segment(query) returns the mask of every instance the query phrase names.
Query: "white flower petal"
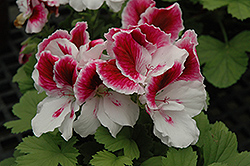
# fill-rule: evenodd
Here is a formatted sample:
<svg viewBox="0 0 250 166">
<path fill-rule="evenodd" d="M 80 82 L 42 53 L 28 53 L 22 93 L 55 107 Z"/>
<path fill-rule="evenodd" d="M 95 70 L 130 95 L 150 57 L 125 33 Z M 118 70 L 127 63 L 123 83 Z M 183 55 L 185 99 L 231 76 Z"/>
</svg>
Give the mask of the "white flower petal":
<svg viewBox="0 0 250 166">
<path fill-rule="evenodd" d="M 99 103 L 99 99 L 97 98 L 92 98 L 91 100 L 87 100 L 85 104 L 83 105 L 82 106 L 81 110 L 81 114 L 78 118 L 74 123 L 74 128 L 75 132 L 79 134 L 82 137 L 87 137 L 87 136 L 95 133 L 97 128 L 100 126 L 100 123 L 96 115 L 98 111 Z"/>
<path fill-rule="evenodd" d="M 108 117 L 106 113 L 105 114 L 104 103 L 104 99 L 102 98 L 100 98 L 99 107 L 97 114 L 97 116 L 99 120 L 103 126 L 108 128 L 109 130 L 109 131 L 113 137 L 116 137 L 117 133 L 122 129 L 122 126 L 116 123 Z"/>
<path fill-rule="evenodd" d="M 122 94 L 120 94 L 116 92 L 110 92 L 109 95 L 105 96 L 104 99 L 104 109 L 109 118 L 120 125 L 125 126 L 134 126 L 139 116 L 139 108 L 130 98 L 130 96 Z"/>
<path fill-rule="evenodd" d="M 38 104 L 38 112 L 34 118 L 33 118 L 31 123 L 34 134 L 38 137 L 45 133 L 49 131 L 53 131 L 53 130 L 61 125 L 67 115 L 70 113 L 71 109 L 71 99 L 68 97 L 62 97 L 58 98 L 52 97 L 46 97 L 42 102 Z"/>
<path fill-rule="evenodd" d="M 183 111 L 166 111 L 162 112 L 158 111 L 153 111 L 151 116 L 154 122 L 154 134 L 161 139 L 162 142 L 169 146 L 172 146 L 180 148 L 184 148 L 190 145 L 191 144 L 195 144 L 198 140 L 199 135 L 199 131 L 197 127 L 196 128 L 196 123 L 188 114 Z"/>
</svg>

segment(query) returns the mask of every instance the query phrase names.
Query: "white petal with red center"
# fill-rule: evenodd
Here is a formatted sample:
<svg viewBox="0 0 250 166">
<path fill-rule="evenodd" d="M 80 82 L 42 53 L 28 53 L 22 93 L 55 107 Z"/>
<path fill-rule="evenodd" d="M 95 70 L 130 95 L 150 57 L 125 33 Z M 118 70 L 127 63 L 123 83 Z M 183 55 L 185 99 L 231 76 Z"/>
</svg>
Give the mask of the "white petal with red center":
<svg viewBox="0 0 250 166">
<path fill-rule="evenodd" d="M 42 42 L 38 44 L 38 51 L 36 55 L 36 58 L 39 59 L 40 57 L 41 52 L 44 51 L 49 43 L 54 40 L 57 39 L 61 38 L 62 39 L 64 38 L 69 40 L 70 38 L 70 36 L 66 30 L 56 30 L 55 32 L 46 39 L 45 38 Z"/>
<path fill-rule="evenodd" d="M 167 71 L 161 75 L 155 77 L 151 77 L 149 80 L 147 85 L 145 89 L 146 89 L 146 93 L 147 103 L 149 107 L 153 109 L 157 109 L 158 107 L 156 103 L 156 99 L 157 93 L 159 93 L 162 89 L 166 87 L 171 83 L 177 79 L 181 74 L 183 69 L 181 64 L 177 62 L 177 63 L 173 64 L 175 65 Z"/>
<path fill-rule="evenodd" d="M 77 47 L 71 42 L 67 39 L 63 38 L 65 39 L 58 38 L 60 39 L 55 39 L 50 42 L 46 47 L 45 50 L 47 50 L 51 52 L 53 56 L 54 55 L 55 55 L 61 58 L 62 57 L 66 55 L 72 55 L 75 59 L 79 51 Z"/>
<path fill-rule="evenodd" d="M 116 137 L 117 133 L 122 129 L 122 125 L 120 125 L 112 120 L 106 113 L 105 111 L 106 111 L 104 106 L 105 106 L 104 100 L 101 96 L 99 99 L 100 100 L 99 103 L 99 107 L 97 113 L 97 117 L 102 125 L 105 127 L 107 127 L 109 131 L 113 137 Z"/>
<path fill-rule="evenodd" d="M 57 87 L 61 89 L 64 93 L 65 94 L 73 95 L 73 85 L 74 85 L 77 78 L 77 68 L 76 70 L 77 63 L 74 59 L 73 57 L 67 55 L 65 56 L 55 63 L 54 70 L 54 79 L 57 84 Z"/>
<path fill-rule="evenodd" d="M 97 65 L 97 72 L 99 75 L 104 84 L 108 87 L 118 92 L 126 94 L 131 94 L 136 93 L 140 94 L 144 93 L 144 90 L 141 85 L 131 80 L 127 77 L 125 77 L 117 67 L 115 63 L 115 59 L 112 59 L 107 62 L 105 61 Z"/>
<path fill-rule="evenodd" d="M 158 111 L 153 111 L 151 115 L 152 118 L 154 123 L 154 134 L 159 138 L 160 138 L 163 143 L 169 146 L 172 146 L 180 148 L 185 148 L 192 144 L 194 144 L 198 141 L 199 135 L 199 131 L 196 125 L 196 123 L 188 114 L 183 111 L 166 111 L 160 110 Z"/>
<path fill-rule="evenodd" d="M 151 8 L 147 8 L 147 10 L 141 15 L 141 19 L 138 24 L 143 24 L 145 23 L 152 24 L 155 26 L 160 28 L 160 29 L 168 34 L 171 34 L 171 40 L 172 42 L 177 39 L 180 31 L 184 29 L 183 22 L 181 18 L 182 15 L 181 10 L 177 2 L 174 4 L 166 8 L 163 8 L 159 9 L 155 7 Z"/>
<path fill-rule="evenodd" d="M 116 58 L 116 63 L 118 68 L 121 70 L 122 74 L 128 77 L 138 83 L 143 83 L 147 77 L 143 76 L 146 74 L 148 64 L 151 62 L 152 58 L 148 51 L 143 47 L 140 45 L 133 39 L 131 34 L 124 32 L 120 32 L 115 35 L 115 45 L 113 48 Z"/>
<path fill-rule="evenodd" d="M 116 35 L 116 33 L 121 31 L 123 29 L 117 28 L 111 28 L 108 33 L 104 34 L 104 37 L 107 39 L 106 44 L 106 48 L 107 52 L 110 57 L 115 58 L 115 56 L 113 50 L 112 50 L 114 45 L 114 41 L 113 37 L 115 33 Z"/>
<path fill-rule="evenodd" d="M 65 118 L 71 111 L 72 98 L 64 97 L 57 98 L 53 97 L 47 97 L 39 104 L 38 108 L 38 112 L 34 118 L 33 118 L 31 123 L 34 134 L 38 137 L 42 135 L 42 134 L 50 131 L 54 131 L 54 129 L 60 127 Z"/>
<path fill-rule="evenodd" d="M 83 69 L 82 68 L 77 78 L 74 88 L 75 95 L 78 103 L 81 104 L 85 102 L 86 100 L 87 99 L 94 96 L 95 95 L 94 92 L 98 86 L 102 84 L 102 82 L 96 72 L 96 64 L 100 62 L 98 61 L 90 61 L 88 64 L 87 63 Z"/>
<path fill-rule="evenodd" d="M 184 68 L 184 63 L 188 55 L 187 51 L 183 49 L 181 49 L 173 45 L 167 45 L 165 46 L 157 49 L 157 50 L 152 57 L 152 61 L 149 68 L 149 75 L 152 76 L 157 76 L 161 74 L 162 74 L 173 66 L 175 62 L 178 62 L 182 64 L 183 68 Z"/>
<path fill-rule="evenodd" d="M 185 68 L 182 75 L 180 76 L 179 80 L 193 81 L 198 80 L 201 82 L 205 79 L 203 77 L 201 74 L 200 70 L 200 66 L 198 56 L 196 52 L 196 48 L 195 48 L 198 44 L 197 40 L 197 36 L 195 32 L 192 30 L 188 30 L 183 34 L 182 38 L 175 43 L 176 46 L 182 49 L 185 49 L 189 54 L 189 55 L 186 60 L 184 65 L 185 67 Z"/>
<path fill-rule="evenodd" d="M 57 86 L 56 83 L 53 78 L 54 76 L 54 66 L 57 60 L 58 62 L 59 58 L 52 55 L 51 54 L 50 52 L 43 52 L 38 62 L 35 66 L 39 73 L 38 84 L 40 86 L 45 90 L 48 95 L 53 96 L 57 96 L 61 94 L 60 90 Z"/>
<path fill-rule="evenodd" d="M 120 94 L 116 92 L 109 92 L 109 94 L 105 96 L 104 97 L 104 108 L 105 112 L 111 120 L 120 125 L 125 126 L 134 126 L 139 116 L 139 109 L 138 105 L 133 102 L 128 95 Z"/>
<path fill-rule="evenodd" d="M 95 134 L 96 131 L 100 124 L 99 120 L 97 118 L 97 114 L 99 107 L 99 98 L 96 98 L 96 97 L 86 101 L 86 103 L 82 105 L 81 112 L 80 116 L 78 118 L 74 123 L 74 128 L 75 132 L 79 134 L 82 137 L 86 137 L 89 135 Z"/>
<path fill-rule="evenodd" d="M 137 25 L 140 19 L 141 14 L 145 12 L 147 8 L 156 6 L 155 5 L 155 1 L 151 0 L 130 0 L 127 4 L 122 13 L 122 26 L 123 28 L 127 28 L 132 25 Z"/>
<path fill-rule="evenodd" d="M 198 81 L 191 81 L 187 82 L 182 80 L 181 81 L 177 81 L 173 83 L 172 83 L 166 87 L 156 96 L 156 100 L 168 99 L 170 101 L 174 101 L 177 103 L 181 104 L 185 107 L 184 109 L 186 113 L 188 113 L 189 116 L 193 117 L 199 114 L 204 107 L 205 106 L 206 96 L 205 86 L 200 82 Z M 168 109 L 166 108 L 163 110 L 167 110 Z M 166 102 L 166 107 L 167 107 L 167 103 Z"/>
<path fill-rule="evenodd" d="M 27 23 L 25 31 L 28 33 L 36 33 L 40 32 L 46 23 L 47 21 L 48 10 L 46 9 L 44 4 L 43 3 L 39 3 L 41 4 L 35 6 L 33 9 L 32 14 L 29 18 L 28 22 Z"/>
<path fill-rule="evenodd" d="M 76 45 L 79 50 L 80 46 L 84 45 L 89 42 L 89 33 L 86 31 L 87 27 L 87 23 L 85 22 L 78 22 L 75 26 L 71 31 L 71 33 L 70 31 L 71 37 L 70 41 Z"/>
</svg>

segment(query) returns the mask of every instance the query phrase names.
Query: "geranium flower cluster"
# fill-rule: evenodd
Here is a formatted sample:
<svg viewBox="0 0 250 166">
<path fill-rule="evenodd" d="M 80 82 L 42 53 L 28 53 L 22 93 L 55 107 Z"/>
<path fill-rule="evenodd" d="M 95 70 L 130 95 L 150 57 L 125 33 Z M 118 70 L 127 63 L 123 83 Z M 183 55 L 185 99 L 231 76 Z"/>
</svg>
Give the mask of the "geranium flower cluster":
<svg viewBox="0 0 250 166">
<path fill-rule="evenodd" d="M 16 2 L 18 6 L 21 13 L 22 14 L 19 14 L 14 22 L 14 24 L 17 28 L 21 28 L 28 19 L 25 31 L 28 33 L 36 33 L 40 32 L 45 25 L 48 20 L 48 14 L 51 13 L 55 13 L 56 16 L 59 16 L 58 10 L 60 5 L 63 5 L 68 4 L 75 10 L 79 12 L 88 9 L 95 10 L 101 7 L 104 1 L 105 0 L 17 0 Z M 115 12 L 118 12 L 121 8 L 122 5 L 125 0 L 106 0 L 106 4 Z"/>
<path fill-rule="evenodd" d="M 69 34 L 66 30 L 58 30 L 39 44 L 36 56 L 38 61 L 32 76 L 36 87 L 40 92 L 44 90 L 48 95 L 38 106 L 37 114 L 32 121 L 32 126 L 34 134 L 39 137 L 41 134 L 58 128 L 65 140 L 71 139 L 72 130 L 84 137 L 95 133 L 97 128 L 101 125 L 107 128 L 114 138 L 124 126 L 134 126 L 139 117 L 139 105 L 130 99 L 132 94 L 137 94 L 141 103 L 145 104 L 145 108 L 154 123 L 153 132 L 165 145 L 183 148 L 196 143 L 199 136 L 199 131 L 195 122 L 192 118 L 200 113 L 205 106 L 206 93 L 196 51 L 197 41 L 197 36 L 193 30 L 186 30 L 179 40 L 177 35 L 184 29 L 179 5 L 176 3 L 166 8 L 156 8 L 154 0 L 129 0 L 122 14 L 122 28 L 111 28 L 105 35 L 106 41 L 99 39 L 90 41 L 86 22 L 78 22 Z M 106 49 L 107 55 L 101 53 Z"/>
</svg>

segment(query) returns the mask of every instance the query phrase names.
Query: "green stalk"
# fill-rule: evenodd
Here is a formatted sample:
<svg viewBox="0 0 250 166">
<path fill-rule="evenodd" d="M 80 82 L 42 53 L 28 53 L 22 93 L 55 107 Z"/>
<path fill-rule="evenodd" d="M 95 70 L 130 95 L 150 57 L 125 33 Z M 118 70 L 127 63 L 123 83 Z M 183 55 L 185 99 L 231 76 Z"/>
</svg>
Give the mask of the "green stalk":
<svg viewBox="0 0 250 166">
<path fill-rule="evenodd" d="M 229 45 L 228 37 L 225 29 L 224 25 L 223 25 L 221 20 L 218 21 L 218 22 L 220 26 L 221 30 L 223 34 L 224 40 L 227 46 Z"/>
</svg>

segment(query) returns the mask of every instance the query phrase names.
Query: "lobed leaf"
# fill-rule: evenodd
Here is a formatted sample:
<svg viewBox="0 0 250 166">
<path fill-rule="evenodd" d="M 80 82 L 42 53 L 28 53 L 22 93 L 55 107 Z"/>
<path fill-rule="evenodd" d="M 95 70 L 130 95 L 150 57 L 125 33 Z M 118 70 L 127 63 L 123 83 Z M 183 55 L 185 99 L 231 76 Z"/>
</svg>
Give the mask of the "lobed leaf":
<svg viewBox="0 0 250 166">
<path fill-rule="evenodd" d="M 13 120 L 5 123 L 4 126 L 8 128 L 11 128 L 12 133 L 18 133 L 26 131 L 30 129 L 31 129 L 31 122 L 32 118 L 36 115 L 37 111 L 37 106 L 39 102 L 43 100 L 46 96 L 46 94 L 44 93 L 38 94 L 38 92 L 34 90 L 26 92 L 22 97 L 21 96 L 20 102 L 14 105 L 13 108 L 12 112 L 20 119 L 16 120 Z"/>
<path fill-rule="evenodd" d="M 118 156 L 118 157 L 113 154 L 110 152 L 103 150 L 105 151 L 96 152 L 98 153 L 94 155 L 92 161 L 91 159 L 90 164 L 94 165 L 95 166 L 119 166 L 132 165 L 133 163 L 131 159 L 125 156 Z"/>
<path fill-rule="evenodd" d="M 224 88 L 228 87 L 237 82 L 240 78 L 247 68 L 249 58 L 245 52 L 249 51 L 250 45 L 247 41 L 250 37 L 250 31 L 244 31 L 237 35 L 230 41 L 228 45 L 225 44 L 216 39 L 209 36 L 201 36 L 199 39 L 200 44 L 197 49 L 201 65 L 202 64 L 206 64 L 203 68 L 203 73 L 207 80 L 215 86 L 220 88 Z"/>
<path fill-rule="evenodd" d="M 59 163 L 63 166 L 72 166 L 76 165 L 77 161 L 76 157 L 79 155 L 78 150 L 72 146 L 76 143 L 76 138 L 72 138 L 67 142 L 60 137 L 62 136 L 57 135 L 57 136 L 47 133 L 38 138 L 34 136 L 29 136 L 23 139 L 23 142 L 22 142 L 18 145 L 16 149 L 20 150 L 21 153 L 25 153 L 26 155 L 21 156 L 17 157 L 16 161 L 18 165 L 33 166 L 33 165 L 40 166 L 54 166 L 59 164 Z"/>
</svg>

